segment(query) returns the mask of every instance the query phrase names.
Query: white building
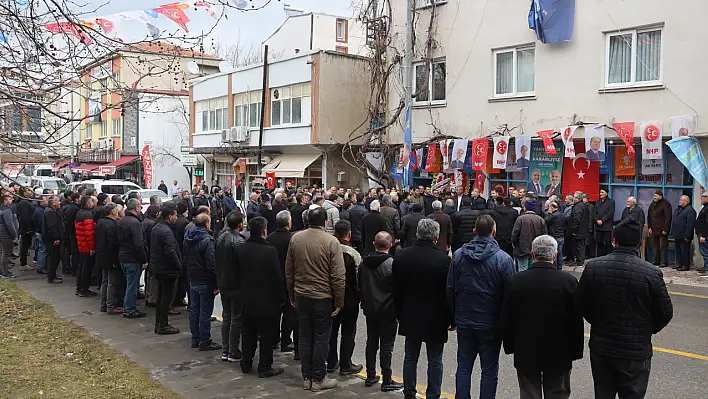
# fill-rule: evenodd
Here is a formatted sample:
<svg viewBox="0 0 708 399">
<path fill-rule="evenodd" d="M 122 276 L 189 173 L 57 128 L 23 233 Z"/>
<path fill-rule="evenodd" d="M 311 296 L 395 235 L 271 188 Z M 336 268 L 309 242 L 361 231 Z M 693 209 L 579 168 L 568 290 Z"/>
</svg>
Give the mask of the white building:
<svg viewBox="0 0 708 399">
<path fill-rule="evenodd" d="M 250 186 L 262 184 L 266 172 L 273 172 L 280 181 L 292 180 L 297 184 L 341 185 L 362 188 L 365 177 L 343 160 L 341 143 L 361 144 L 350 139 L 360 134 L 368 115 L 369 79 L 365 58 L 335 52 L 315 50 L 276 60 L 268 66 L 262 143 L 263 153 L 262 174 L 258 174 L 257 160 L 262 102 L 263 64 L 258 64 L 193 80 L 190 89 L 190 127 L 189 144 L 191 152 L 206 155 L 205 178 L 208 183 L 216 179 L 221 186 L 232 186 L 237 176 L 234 169 L 244 172 L 247 192 Z M 242 194 L 238 189 L 237 196 Z"/>
<path fill-rule="evenodd" d="M 336 51 L 345 53 L 365 56 L 370 53 L 366 44 L 365 29 L 361 23 L 353 18 L 313 12 L 296 15 L 291 15 L 262 43 L 269 46 L 269 53 L 277 57 L 286 57 L 309 52 L 315 49 Z"/>
</svg>

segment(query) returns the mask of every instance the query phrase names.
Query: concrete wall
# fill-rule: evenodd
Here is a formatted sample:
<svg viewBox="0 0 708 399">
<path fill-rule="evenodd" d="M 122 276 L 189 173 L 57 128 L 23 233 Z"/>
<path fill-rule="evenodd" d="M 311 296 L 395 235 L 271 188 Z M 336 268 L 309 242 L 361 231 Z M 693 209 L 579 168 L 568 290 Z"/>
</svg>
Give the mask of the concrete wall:
<svg viewBox="0 0 708 399">
<path fill-rule="evenodd" d="M 338 144 L 350 142 L 350 137 L 356 137 L 363 133 L 367 125 L 365 122 L 368 116 L 369 99 L 371 91 L 368 63 L 367 59 L 350 57 L 330 52 L 319 53 L 313 63 L 313 69 L 319 69 L 319 84 L 313 83 L 313 99 L 318 105 L 313 116 L 317 121 L 317 130 L 314 142 L 320 144 Z M 353 144 L 361 144 L 363 140 L 356 140 Z"/>
<path fill-rule="evenodd" d="M 700 117 L 708 111 L 708 80 L 704 79 L 705 66 L 708 62 L 708 45 L 704 39 L 708 33 L 703 17 L 708 14 L 708 2 L 701 0 L 670 2 L 659 0 L 630 0 L 576 1 L 575 26 L 572 41 L 548 46 L 537 41 L 534 32 L 528 29 L 527 18 L 530 2 L 493 0 L 488 2 L 476 1 L 450 0 L 437 8 L 436 39 L 439 43 L 433 53 L 433 57 L 445 57 L 447 65 L 446 90 L 446 105 L 432 108 L 418 108 L 413 111 L 413 139 L 420 142 L 431 135 L 431 117 L 443 134 L 472 138 L 485 134 L 503 124 L 522 125 L 526 133 L 546 129 L 561 129 L 575 119 L 593 122 L 664 120 L 668 117 L 699 113 L 699 132 L 708 131 L 708 119 Z M 662 36 L 664 86 L 649 90 L 630 90 L 626 92 L 604 93 L 606 40 L 604 33 L 656 24 L 664 26 Z M 493 96 L 493 49 L 535 43 L 535 97 L 495 103 Z M 393 21 L 394 41 L 399 49 L 403 48 L 405 33 L 405 0 L 395 0 Z M 424 43 L 430 14 L 430 9 L 420 10 L 417 35 L 419 44 Z M 400 84 L 390 88 L 391 104 L 398 104 Z M 395 141 L 402 142 L 401 128 L 395 130 Z M 419 60 L 424 51 L 419 47 L 414 55 Z"/>
</svg>

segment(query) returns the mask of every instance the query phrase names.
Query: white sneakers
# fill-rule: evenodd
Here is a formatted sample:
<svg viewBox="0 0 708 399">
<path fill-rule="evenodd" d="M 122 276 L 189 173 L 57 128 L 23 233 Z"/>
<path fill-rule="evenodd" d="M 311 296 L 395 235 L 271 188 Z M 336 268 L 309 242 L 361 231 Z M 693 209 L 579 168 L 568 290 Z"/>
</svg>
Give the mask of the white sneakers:
<svg viewBox="0 0 708 399">
<path fill-rule="evenodd" d="M 337 380 L 329 378 L 326 375 L 322 382 L 318 383 L 316 382 L 312 382 L 311 386 L 311 390 L 314 392 L 318 392 L 323 390 L 332 389 L 336 387 L 337 385 Z"/>
</svg>

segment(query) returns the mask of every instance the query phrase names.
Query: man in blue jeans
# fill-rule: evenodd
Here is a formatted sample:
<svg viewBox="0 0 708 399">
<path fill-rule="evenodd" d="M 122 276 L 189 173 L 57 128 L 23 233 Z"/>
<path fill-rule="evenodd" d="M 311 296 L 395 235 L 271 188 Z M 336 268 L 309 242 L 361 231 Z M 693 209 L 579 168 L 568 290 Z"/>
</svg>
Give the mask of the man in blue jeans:
<svg viewBox="0 0 708 399">
<path fill-rule="evenodd" d="M 456 384 L 456 399 L 470 399 L 471 373 L 478 353 L 481 361 L 481 370 L 480 399 L 495 398 L 498 379 L 499 357 L 502 342 L 500 324 L 504 283 L 514 274 L 514 260 L 507 254 L 501 250 L 495 239 L 496 227 L 494 220 L 488 215 L 482 215 L 476 221 L 475 229 L 476 237 L 454 254 L 447 279 L 447 295 L 448 309 L 453 309 L 458 341 Z"/>
<path fill-rule="evenodd" d="M 35 239 L 34 243 L 35 247 L 35 252 L 36 270 L 38 274 L 46 274 L 47 272 L 46 264 L 47 252 L 43 242 L 42 236 L 41 234 L 44 217 L 44 213 L 48 203 L 48 199 L 46 195 L 42 195 L 39 202 L 34 210 L 33 216 L 35 231 Z"/>
<path fill-rule="evenodd" d="M 124 305 L 123 318 L 143 318 L 147 314 L 137 309 L 136 305 L 141 273 L 147 268 L 147 255 L 143 239 L 143 232 L 140 219 L 141 202 L 134 197 L 127 201 L 126 207 L 125 216 L 118 221 L 119 259 L 126 281 L 126 290 L 124 300 Z"/>
<path fill-rule="evenodd" d="M 211 339 L 211 318 L 213 310 L 215 293 L 217 293 L 216 282 L 215 249 L 214 240 L 210 233 L 210 219 L 208 214 L 200 214 L 195 217 L 194 222 L 195 227 L 187 230 L 184 239 L 184 262 L 187 268 L 190 282 L 190 311 L 189 318 L 192 341 L 191 347 L 204 351 L 221 349 L 221 345 L 214 343 Z"/>
<path fill-rule="evenodd" d="M 695 225 L 695 232 L 699 240 L 699 249 L 704 261 L 704 267 L 700 277 L 708 277 L 708 205 L 708 192 L 703 192 L 701 195 L 701 201 L 702 207 L 697 217 Z"/>
</svg>

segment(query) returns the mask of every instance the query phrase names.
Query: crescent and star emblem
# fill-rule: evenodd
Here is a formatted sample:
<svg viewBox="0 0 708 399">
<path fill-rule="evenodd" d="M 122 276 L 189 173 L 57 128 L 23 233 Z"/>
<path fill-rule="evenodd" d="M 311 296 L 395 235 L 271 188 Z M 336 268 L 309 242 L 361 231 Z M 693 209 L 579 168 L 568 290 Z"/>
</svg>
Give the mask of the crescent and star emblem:
<svg viewBox="0 0 708 399">
<path fill-rule="evenodd" d="M 653 142 L 657 140 L 659 138 L 660 132 L 658 127 L 654 125 L 650 125 L 648 126 L 647 126 L 644 133 L 645 137 L 649 142 Z"/>
<path fill-rule="evenodd" d="M 573 167 L 576 172 L 578 172 L 577 174 L 579 179 L 584 179 L 585 173 L 586 175 L 585 171 L 589 170 L 591 164 L 589 160 L 587 160 L 585 152 L 580 154 L 577 154 L 575 159 L 573 161 Z M 579 159 L 581 158 L 585 159 L 585 160 L 587 164 L 585 168 L 585 169 L 578 171 L 575 164 L 578 159 Z"/>
</svg>

